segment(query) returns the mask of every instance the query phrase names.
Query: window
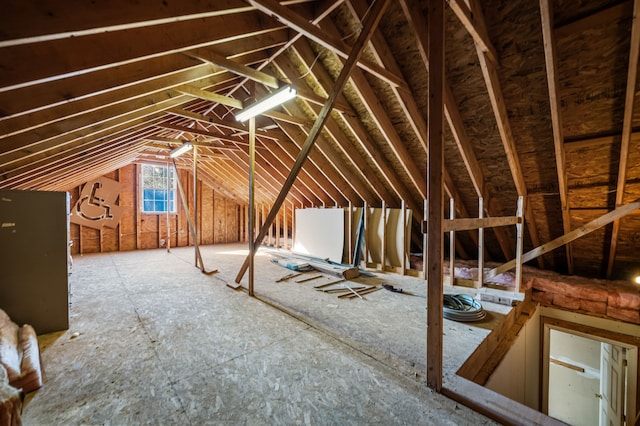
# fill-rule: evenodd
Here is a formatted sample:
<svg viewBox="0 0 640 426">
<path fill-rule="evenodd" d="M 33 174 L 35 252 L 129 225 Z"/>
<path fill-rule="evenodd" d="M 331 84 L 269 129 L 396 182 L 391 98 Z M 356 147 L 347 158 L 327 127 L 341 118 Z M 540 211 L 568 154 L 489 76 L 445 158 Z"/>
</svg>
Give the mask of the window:
<svg viewBox="0 0 640 426">
<path fill-rule="evenodd" d="M 142 165 L 142 204 L 141 209 L 143 213 L 167 213 L 167 206 L 170 213 L 176 213 L 176 183 L 173 169 L 166 166 L 146 165 Z M 167 180 L 168 174 L 169 182 Z"/>
</svg>

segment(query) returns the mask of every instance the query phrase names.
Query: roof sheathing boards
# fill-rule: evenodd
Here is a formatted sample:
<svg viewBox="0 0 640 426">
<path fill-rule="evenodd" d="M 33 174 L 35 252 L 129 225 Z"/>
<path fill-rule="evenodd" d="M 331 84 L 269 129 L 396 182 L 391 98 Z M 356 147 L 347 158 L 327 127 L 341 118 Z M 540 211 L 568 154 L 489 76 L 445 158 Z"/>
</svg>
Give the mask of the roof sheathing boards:
<svg viewBox="0 0 640 426">
<path fill-rule="evenodd" d="M 498 69 L 504 101 L 524 179 L 528 194 L 527 201 L 532 209 L 537 231 L 541 242 L 552 240 L 564 234 L 558 188 L 558 176 L 552 130 L 548 88 L 546 76 L 545 54 L 543 49 L 542 26 L 538 2 L 523 1 L 499 4 L 495 2 L 483 3 L 489 34 L 498 54 L 499 65 Z M 567 263 L 563 250 L 557 250 L 545 256 L 545 260 L 561 265 Z M 525 250 L 531 248 L 528 238 L 525 242 Z"/>
<path fill-rule="evenodd" d="M 456 105 L 460 113 L 464 127 L 484 178 L 483 194 L 486 209 L 494 216 L 511 216 L 515 214 L 517 202 L 517 195 L 511 174 L 508 170 L 508 164 L 503 145 L 498 132 L 495 118 L 473 40 L 455 15 L 447 7 L 446 11 L 447 27 L 445 44 L 446 76 Z M 453 139 L 446 137 L 445 142 L 445 161 L 446 167 L 455 182 L 471 216 L 477 218 L 477 194 L 473 191 L 469 174 L 464 164 L 454 152 L 458 150 Z M 485 233 L 486 242 L 485 246 L 494 260 L 505 259 L 494 236 L 493 229 Z M 501 227 L 510 242 L 515 240 L 515 227 Z M 515 253 L 509 253 L 508 257 L 515 257 Z"/>
<path fill-rule="evenodd" d="M 426 172 L 426 152 L 410 123 L 411 118 L 406 115 L 400 103 L 401 99 L 394 91 L 391 85 L 370 73 L 356 70 L 362 74 L 375 94 L 377 101 L 388 116 L 395 132 L 406 147 L 415 163 L 424 176 Z M 411 47 L 417 55 L 416 40 L 414 34 L 410 30 L 402 10 L 397 2 L 392 2 L 387 9 L 376 34 L 383 36 L 379 38 L 374 35 L 363 55 L 371 61 L 380 65 L 393 72 L 392 65 L 387 66 L 377 59 L 377 55 L 372 52 L 374 48 L 379 55 L 384 57 L 385 45 L 389 45 L 389 49 L 393 57 L 387 60 L 395 62 L 397 58 L 403 56 L 400 52 L 395 50 L 397 46 L 401 50 L 406 50 L 404 46 Z M 337 27 L 341 29 L 345 26 L 344 22 L 363 19 L 356 18 L 351 10 L 346 6 L 340 9 L 334 18 Z M 419 60 L 408 69 L 424 78 L 423 82 L 427 82 L 425 65 Z M 401 68 L 399 77 L 403 78 L 407 75 L 406 68 Z M 414 98 L 420 97 L 409 87 L 410 96 Z M 384 31 L 384 27 L 390 25 L 394 28 L 390 31 Z M 421 116 L 424 121 L 426 115 L 426 110 L 421 110 Z M 398 88 L 399 92 L 407 89 Z M 421 101 L 426 103 L 426 98 Z"/>
<path fill-rule="evenodd" d="M 589 144 L 567 142 L 567 176 L 573 228 L 579 226 L 614 208 L 620 156 L 620 141 L 625 102 L 631 31 L 632 2 L 610 2 L 586 2 L 578 7 L 560 1 L 555 11 L 556 29 L 558 45 L 559 89 L 565 136 L 567 141 L 581 141 L 602 137 Z M 587 275 L 604 275 L 607 268 L 606 262 L 595 262 L 591 260 L 609 257 L 611 230 L 608 226 L 582 238 L 573 245 L 577 266 L 576 273 Z M 626 279 L 630 266 L 617 262 L 628 253 L 637 251 L 638 242 L 629 244 L 633 239 L 633 230 L 627 226 L 633 220 L 627 217 L 621 219 L 615 266 L 613 270 L 614 275 Z M 638 199 L 638 186 L 631 176 L 637 175 L 638 164 L 632 160 L 638 148 L 637 142 L 633 136 L 630 144 L 625 191 L 632 195 L 624 197 L 624 204 Z M 632 122 L 632 127 L 638 122 Z"/>
<path fill-rule="evenodd" d="M 385 17 L 379 25 L 379 30 L 383 35 L 405 80 L 418 107 L 426 119 L 427 111 L 428 87 L 428 72 L 417 47 L 417 40 L 412 28 L 408 23 L 400 6 L 393 2 L 385 13 Z M 423 12 L 423 21 L 426 26 L 427 18 L 427 2 L 420 1 L 414 2 Z"/>
<path fill-rule="evenodd" d="M 565 35 L 557 40 L 560 97 L 563 115 L 565 138 L 571 140 L 621 132 L 626 89 L 631 21 L 630 16 L 608 22 L 603 22 L 588 29 Z"/>
<path fill-rule="evenodd" d="M 325 137 L 337 151 L 342 152 L 343 158 L 340 165 L 351 169 L 357 177 L 366 170 L 366 175 L 362 184 L 370 189 L 368 193 L 374 191 L 380 194 L 387 193 L 388 189 L 380 190 L 383 180 L 376 167 L 361 145 L 355 138 L 349 127 L 345 124 L 344 119 L 357 120 L 350 110 L 339 112 L 334 108 L 329 119 L 323 131 Z M 319 96 L 325 97 L 332 89 L 333 79 L 319 61 L 319 57 L 306 40 L 298 40 L 293 47 L 286 52 L 288 62 L 278 61 L 276 64 L 282 72 L 288 74 L 284 78 L 301 87 L 306 83 Z M 314 122 L 321 107 L 301 100 L 298 105 L 303 108 L 310 123 Z M 339 102 L 346 104 L 344 97 L 338 97 Z M 369 196 L 367 201 L 371 203 L 376 201 Z M 352 160 L 357 164 L 350 167 Z M 357 203 L 359 200 L 351 200 Z"/>
</svg>

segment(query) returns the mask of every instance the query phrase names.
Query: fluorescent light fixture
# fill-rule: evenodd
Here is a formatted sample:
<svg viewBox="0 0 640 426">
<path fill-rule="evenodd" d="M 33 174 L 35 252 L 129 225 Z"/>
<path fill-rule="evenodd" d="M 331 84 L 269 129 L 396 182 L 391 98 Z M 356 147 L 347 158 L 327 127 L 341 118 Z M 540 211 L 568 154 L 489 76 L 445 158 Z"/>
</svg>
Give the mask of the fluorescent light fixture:
<svg viewBox="0 0 640 426">
<path fill-rule="evenodd" d="M 180 156 L 186 152 L 191 150 L 192 148 L 193 150 L 193 144 L 189 142 L 187 142 L 176 148 L 170 152 L 170 156 L 171 158 L 175 158 Z"/>
<path fill-rule="evenodd" d="M 297 95 L 296 89 L 287 85 L 276 91 L 259 101 L 244 109 L 236 116 L 236 121 L 243 122 L 277 106 L 293 98 Z"/>
</svg>

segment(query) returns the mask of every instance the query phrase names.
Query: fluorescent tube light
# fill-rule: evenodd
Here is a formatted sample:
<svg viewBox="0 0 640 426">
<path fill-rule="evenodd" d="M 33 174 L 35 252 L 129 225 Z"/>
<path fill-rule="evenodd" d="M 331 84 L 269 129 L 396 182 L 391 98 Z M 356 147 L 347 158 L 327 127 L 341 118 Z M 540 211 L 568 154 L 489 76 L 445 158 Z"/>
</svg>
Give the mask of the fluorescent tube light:
<svg viewBox="0 0 640 426">
<path fill-rule="evenodd" d="M 175 158 L 180 156 L 186 152 L 191 150 L 192 148 L 193 150 L 193 144 L 189 142 L 187 142 L 176 148 L 170 152 L 170 156 L 171 158 Z"/>
<path fill-rule="evenodd" d="M 243 122 L 277 106 L 293 98 L 297 95 L 296 89 L 287 85 L 259 101 L 244 109 L 236 116 L 236 121 Z"/>
</svg>

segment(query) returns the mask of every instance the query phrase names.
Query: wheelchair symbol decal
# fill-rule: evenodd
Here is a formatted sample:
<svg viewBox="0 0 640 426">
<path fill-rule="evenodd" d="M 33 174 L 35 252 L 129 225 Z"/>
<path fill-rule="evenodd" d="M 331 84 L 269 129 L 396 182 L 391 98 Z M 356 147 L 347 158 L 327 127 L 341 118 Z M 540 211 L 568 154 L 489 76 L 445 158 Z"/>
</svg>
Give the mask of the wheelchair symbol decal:
<svg viewBox="0 0 640 426">
<path fill-rule="evenodd" d="M 115 204 L 119 198 L 120 186 L 119 182 L 106 178 L 102 177 L 90 182 L 86 183 L 83 187 L 80 195 L 72 211 L 71 222 L 98 229 L 104 226 L 115 228 L 120 220 L 121 212 L 121 207 Z"/>
</svg>

